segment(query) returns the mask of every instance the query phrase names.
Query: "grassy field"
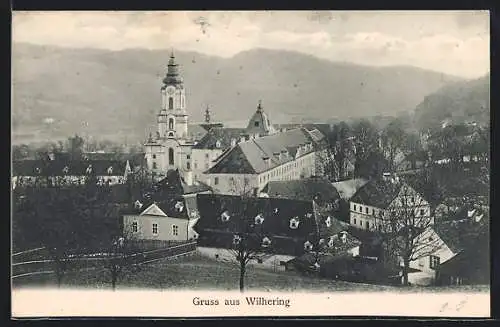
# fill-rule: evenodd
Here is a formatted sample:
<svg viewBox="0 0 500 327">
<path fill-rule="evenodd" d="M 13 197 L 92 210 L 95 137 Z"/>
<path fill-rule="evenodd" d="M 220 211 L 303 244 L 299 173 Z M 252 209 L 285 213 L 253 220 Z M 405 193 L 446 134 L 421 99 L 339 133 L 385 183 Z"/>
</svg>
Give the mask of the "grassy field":
<svg viewBox="0 0 500 327">
<path fill-rule="evenodd" d="M 231 264 L 218 262 L 196 255 L 168 261 L 164 260 L 142 266 L 139 271 L 127 273 L 119 283 L 116 289 L 142 288 L 172 290 L 238 290 L 239 280 L 239 269 Z M 387 291 L 424 291 L 428 289 L 435 291 L 449 291 L 454 288 L 422 288 L 414 287 L 407 289 L 399 287 L 364 284 L 330 280 L 302 276 L 294 272 L 275 272 L 262 269 L 249 267 L 246 276 L 245 287 L 250 290 L 263 291 L 301 291 L 305 290 L 311 292 L 354 291 L 370 291 L 374 292 Z M 62 287 L 81 288 L 96 288 L 111 289 L 109 274 L 104 270 L 100 269 L 85 271 L 69 272 L 63 281 Z M 13 283 L 14 287 L 27 287 L 40 286 L 55 287 L 55 278 L 52 274 L 16 278 Z M 489 291 L 489 287 L 461 287 L 456 289 L 462 291 L 472 290 L 481 291 Z"/>
</svg>

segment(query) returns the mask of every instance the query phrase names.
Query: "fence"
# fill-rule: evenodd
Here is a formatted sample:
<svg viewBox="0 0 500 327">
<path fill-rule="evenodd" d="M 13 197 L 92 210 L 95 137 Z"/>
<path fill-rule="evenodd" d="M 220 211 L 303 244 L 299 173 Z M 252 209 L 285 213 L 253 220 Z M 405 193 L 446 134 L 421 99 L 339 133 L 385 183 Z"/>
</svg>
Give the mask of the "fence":
<svg viewBox="0 0 500 327">
<path fill-rule="evenodd" d="M 141 265 L 168 258 L 174 258 L 192 253 L 196 250 L 196 242 L 179 243 L 168 247 L 160 248 L 134 253 L 124 257 L 126 264 L 135 265 Z M 12 278 L 16 278 L 35 275 L 53 273 L 55 268 L 55 263 L 53 259 L 42 258 L 44 259 L 21 261 L 23 262 L 13 262 L 12 267 Z M 67 264 L 68 270 L 88 270 L 102 267 L 112 259 L 116 259 L 118 257 L 102 254 L 94 257 L 88 256 L 81 256 L 72 258 L 68 258 L 64 260 Z M 16 252 L 13 257 L 18 255 Z"/>
</svg>

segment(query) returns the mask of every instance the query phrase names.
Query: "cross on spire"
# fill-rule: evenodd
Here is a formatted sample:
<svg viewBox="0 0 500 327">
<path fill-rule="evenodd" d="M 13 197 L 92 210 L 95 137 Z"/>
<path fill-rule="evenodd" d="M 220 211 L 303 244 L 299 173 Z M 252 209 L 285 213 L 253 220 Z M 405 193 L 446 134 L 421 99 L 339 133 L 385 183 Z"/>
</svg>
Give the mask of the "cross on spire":
<svg viewBox="0 0 500 327">
<path fill-rule="evenodd" d="M 258 111 L 262 111 L 262 100 L 259 100 L 258 103 L 258 108 L 257 106 Z"/>
<path fill-rule="evenodd" d="M 210 112 L 208 104 L 205 111 L 205 121 L 206 123 L 210 123 Z"/>
</svg>

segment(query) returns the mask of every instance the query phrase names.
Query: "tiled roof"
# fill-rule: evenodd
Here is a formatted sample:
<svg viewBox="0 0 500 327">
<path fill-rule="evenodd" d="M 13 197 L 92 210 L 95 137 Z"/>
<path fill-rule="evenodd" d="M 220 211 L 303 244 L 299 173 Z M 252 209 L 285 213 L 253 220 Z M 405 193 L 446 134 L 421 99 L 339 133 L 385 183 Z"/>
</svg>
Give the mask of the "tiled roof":
<svg viewBox="0 0 500 327">
<path fill-rule="evenodd" d="M 213 128 L 222 128 L 224 127 L 223 123 L 201 123 L 203 124 L 198 124 L 207 131 L 211 130 Z"/>
<path fill-rule="evenodd" d="M 161 210 L 169 217 L 174 218 L 181 218 L 188 219 L 189 217 L 188 209 L 186 205 L 185 200 L 181 195 L 177 197 L 171 197 L 167 199 L 156 200 L 146 200 L 140 201 L 143 206 L 137 207 L 133 206 L 132 208 L 126 211 L 123 211 L 123 213 L 136 215 L 140 215 L 148 209 L 154 204 Z M 178 205 L 181 204 L 181 206 Z"/>
<path fill-rule="evenodd" d="M 286 198 L 291 199 L 304 200 L 306 201 L 315 200 L 319 205 L 324 201 L 332 202 L 340 198 L 339 194 L 333 185 L 326 178 L 322 178 L 312 177 L 314 178 L 309 178 L 297 180 L 283 181 L 271 181 L 264 187 L 263 192 L 267 193 L 270 197 Z"/>
<path fill-rule="evenodd" d="M 349 200 L 358 190 L 360 188 L 365 185 L 368 181 L 368 180 L 360 178 L 355 178 L 357 179 L 352 179 L 336 182 L 333 183 L 333 185 L 336 189 L 341 197 L 342 198 L 346 200 Z"/>
<path fill-rule="evenodd" d="M 315 151 L 313 147 L 317 146 L 313 139 L 306 129 L 300 128 L 258 138 L 239 143 L 226 154 L 221 156 L 216 164 L 207 171 L 207 173 L 260 173 L 276 167 L 286 162 L 293 160 L 300 145 L 310 144 L 314 146 L 305 152 L 308 153 Z M 282 153 L 289 153 L 289 157 L 283 156 L 281 162 L 277 154 Z M 265 161 L 269 157 L 269 164 Z M 239 164 L 237 160 L 243 160 Z"/>
<path fill-rule="evenodd" d="M 452 221 L 447 222 L 441 222 L 433 227 L 433 228 L 436 233 L 442 240 L 455 254 L 466 248 L 474 243 L 470 241 L 473 239 L 481 232 L 481 228 L 475 228 L 475 226 L 468 221 L 462 222 Z"/>
<path fill-rule="evenodd" d="M 115 160 L 47 160 L 20 160 L 13 162 L 13 174 L 16 176 L 35 176 L 39 175 L 44 176 L 80 176 L 87 175 L 87 168 L 91 167 L 91 173 L 101 177 L 107 175 L 114 176 L 124 176 L 127 161 Z"/>
<path fill-rule="evenodd" d="M 248 198 L 244 199 L 239 196 L 198 194 L 198 208 L 200 215 L 200 219 L 194 228 L 200 235 L 199 243 L 210 246 L 232 247 L 234 234 L 244 231 L 251 234 L 255 233 L 261 238 L 266 237 L 270 238 L 274 253 L 295 255 L 304 251 L 304 242 L 309 241 L 315 243 L 318 238 L 316 217 L 312 201 L 301 201 L 285 199 L 261 198 Z M 298 225 L 296 229 L 291 228 L 291 219 L 297 219 Z M 262 225 L 256 224 L 256 218 L 260 215 L 263 219 Z M 224 222 L 224 212 L 230 217 Z"/>
<path fill-rule="evenodd" d="M 275 131 L 274 126 L 270 122 L 268 116 L 265 112 L 261 110 L 257 110 L 250 119 L 246 129 L 246 133 L 251 134 L 255 134 L 266 135 L 270 133 L 274 133 Z"/>
<path fill-rule="evenodd" d="M 357 203 L 368 205 L 378 208 L 382 208 L 383 209 L 388 207 L 396 197 L 398 195 L 400 188 L 397 184 L 392 183 L 391 181 L 387 181 L 383 179 L 373 179 L 367 183 L 356 192 L 350 201 Z"/>
<path fill-rule="evenodd" d="M 174 169 L 167 171 L 166 177 L 157 183 L 153 186 L 153 190 L 158 198 L 163 198 L 171 196 L 183 195 L 202 192 L 211 191 L 210 187 L 203 183 L 198 181 L 194 184 L 190 185 L 186 184 L 179 171 Z"/>
<path fill-rule="evenodd" d="M 316 123 L 318 124 L 310 123 L 306 123 L 302 124 L 298 123 L 299 124 L 276 124 L 274 125 L 276 129 L 293 129 L 303 127 L 309 130 L 313 130 L 315 129 L 319 130 L 322 134 L 327 135 L 331 130 L 331 125 L 326 123 Z"/>
<path fill-rule="evenodd" d="M 232 146 L 232 140 L 239 142 L 241 138 L 241 135 L 245 133 L 245 129 L 239 128 L 220 128 L 216 127 L 209 130 L 207 134 L 195 145 L 192 147 L 195 149 L 226 149 Z M 217 142 L 221 142 L 218 148 L 217 146 Z"/>
<path fill-rule="evenodd" d="M 202 139 L 204 135 L 208 132 L 207 131 L 204 127 L 199 124 L 189 124 L 188 127 L 188 137 L 193 140 L 197 141 Z"/>
</svg>

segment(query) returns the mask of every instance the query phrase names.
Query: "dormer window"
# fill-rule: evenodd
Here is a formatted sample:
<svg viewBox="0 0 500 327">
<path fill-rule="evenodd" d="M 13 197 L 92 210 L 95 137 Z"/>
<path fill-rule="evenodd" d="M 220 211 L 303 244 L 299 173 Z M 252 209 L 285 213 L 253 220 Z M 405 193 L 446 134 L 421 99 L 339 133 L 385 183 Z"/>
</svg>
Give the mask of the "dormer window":
<svg viewBox="0 0 500 327">
<path fill-rule="evenodd" d="M 35 173 L 38 173 L 38 175 L 41 171 L 42 170 L 38 167 L 35 168 Z"/>
<path fill-rule="evenodd" d="M 331 218 L 329 215 L 325 221 L 325 223 L 327 227 L 331 227 L 331 222 L 332 224 Z"/>
<path fill-rule="evenodd" d="M 218 139 L 216 142 L 216 148 L 220 148 L 221 147 L 221 143 Z"/>
<path fill-rule="evenodd" d="M 318 244 L 320 245 L 318 246 L 323 246 L 325 243 L 325 239 L 321 238 L 323 239 L 320 239 Z"/>
<path fill-rule="evenodd" d="M 295 218 L 290 219 L 290 223 L 289 225 L 291 229 L 297 229 L 299 225 L 300 221 L 299 221 L 298 217 L 293 217 Z"/>
<path fill-rule="evenodd" d="M 273 212 L 274 214 L 278 214 L 279 210 L 279 208 L 275 207 L 277 208 L 274 208 Z"/>
<path fill-rule="evenodd" d="M 68 174 L 69 170 L 69 168 L 70 167 L 66 166 L 63 168 L 63 173 L 66 174 Z"/>
<path fill-rule="evenodd" d="M 307 218 L 311 218 L 312 217 L 312 213 L 307 213 L 306 216 Z"/>
<path fill-rule="evenodd" d="M 182 212 L 184 208 L 184 206 L 183 202 L 179 201 L 177 201 L 175 205 L 175 209 L 179 212 Z"/>
<path fill-rule="evenodd" d="M 92 172 L 92 165 L 89 165 L 86 169 L 86 173 L 89 174 Z"/>
<path fill-rule="evenodd" d="M 224 223 L 225 222 L 229 221 L 230 217 L 230 215 L 228 211 L 227 210 L 225 211 L 221 214 L 221 219 Z"/>
<path fill-rule="evenodd" d="M 255 127 L 259 127 L 259 121 L 255 121 L 254 124 Z"/>
<path fill-rule="evenodd" d="M 332 237 L 331 236 L 328 243 L 328 247 L 332 248 L 335 244 L 334 243 L 334 238 Z"/>
<path fill-rule="evenodd" d="M 313 248 L 313 246 L 311 242 L 310 241 L 306 241 L 304 244 L 304 250 L 309 251 L 311 251 Z"/>
<path fill-rule="evenodd" d="M 260 225 L 263 224 L 264 220 L 264 218 L 262 214 L 260 214 L 256 216 L 255 219 L 255 223 L 256 225 Z"/>
<path fill-rule="evenodd" d="M 344 242 L 344 245 L 347 241 L 347 232 L 343 231 L 341 232 L 340 233 L 340 238 L 343 244 Z"/>
<path fill-rule="evenodd" d="M 109 168 L 108 166 L 107 172 L 110 176 L 113 172 L 113 168 L 111 165 Z"/>
<path fill-rule="evenodd" d="M 138 200 L 136 200 L 134 204 L 134 206 L 137 210 L 138 209 L 142 208 L 143 204 Z"/>
<path fill-rule="evenodd" d="M 264 237 L 262 240 L 262 247 L 266 248 L 270 246 L 271 245 L 271 241 L 268 237 Z"/>
<path fill-rule="evenodd" d="M 234 245 L 238 245 L 240 244 L 242 240 L 241 236 L 237 235 L 234 235 L 233 239 L 233 243 Z"/>
</svg>

